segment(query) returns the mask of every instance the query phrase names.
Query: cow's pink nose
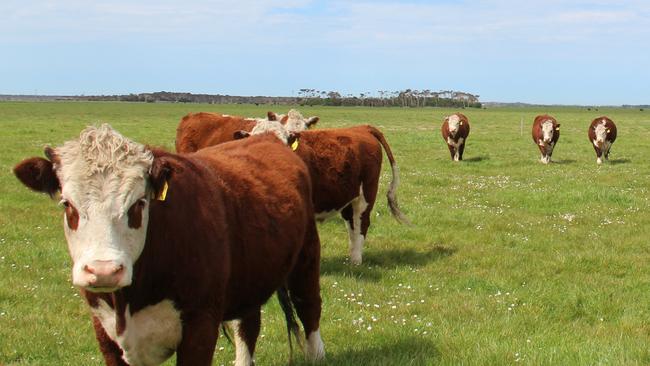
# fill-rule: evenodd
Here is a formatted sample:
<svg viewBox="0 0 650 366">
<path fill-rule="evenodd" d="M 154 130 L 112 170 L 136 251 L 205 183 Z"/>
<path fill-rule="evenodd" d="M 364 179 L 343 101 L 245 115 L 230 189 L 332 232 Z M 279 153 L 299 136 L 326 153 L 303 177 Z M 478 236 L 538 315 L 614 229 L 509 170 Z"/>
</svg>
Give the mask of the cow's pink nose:
<svg viewBox="0 0 650 366">
<path fill-rule="evenodd" d="M 116 287 L 124 275 L 124 266 L 113 261 L 95 260 L 83 267 L 84 272 L 86 275 L 89 286 L 98 287 Z"/>
</svg>

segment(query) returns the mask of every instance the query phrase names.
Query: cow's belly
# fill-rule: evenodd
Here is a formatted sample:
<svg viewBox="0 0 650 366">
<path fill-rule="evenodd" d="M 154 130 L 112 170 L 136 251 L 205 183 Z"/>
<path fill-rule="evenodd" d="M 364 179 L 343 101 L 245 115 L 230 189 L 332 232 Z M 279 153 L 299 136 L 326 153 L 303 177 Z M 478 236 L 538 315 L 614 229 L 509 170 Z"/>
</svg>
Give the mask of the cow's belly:
<svg viewBox="0 0 650 366">
<path fill-rule="evenodd" d="M 104 300 L 99 300 L 99 306 L 91 308 L 92 314 L 98 318 L 109 337 L 118 344 L 123 351 L 123 357 L 126 362 L 133 366 L 159 365 L 172 355 L 180 342 L 182 335 L 182 327 L 180 313 L 170 300 L 165 300 L 157 304 L 149 306 L 131 315 L 128 305 L 125 314 L 126 326 L 124 332 L 117 334 L 117 320 L 115 311 Z"/>
<path fill-rule="evenodd" d="M 343 199 L 331 200 L 335 202 L 329 204 L 327 209 L 323 209 L 323 207 L 316 207 L 317 211 L 315 214 L 315 219 L 320 222 L 328 219 L 338 214 L 347 206 L 359 197 L 358 195 L 350 199 L 348 199 L 341 197 Z M 345 202 L 341 204 L 336 206 L 336 200 L 338 203 Z M 315 206 L 325 206 L 321 204 Z M 346 197 L 349 198 L 349 195 Z M 320 210 L 317 209 L 320 208 Z"/>
</svg>

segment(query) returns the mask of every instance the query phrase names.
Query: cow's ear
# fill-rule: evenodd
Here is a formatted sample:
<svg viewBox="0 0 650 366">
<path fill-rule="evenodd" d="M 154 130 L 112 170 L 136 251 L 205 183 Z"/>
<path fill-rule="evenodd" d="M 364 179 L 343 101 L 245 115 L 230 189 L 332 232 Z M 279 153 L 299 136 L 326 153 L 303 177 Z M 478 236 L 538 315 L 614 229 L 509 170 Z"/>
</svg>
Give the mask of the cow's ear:
<svg viewBox="0 0 650 366">
<path fill-rule="evenodd" d="M 319 120 L 319 117 L 315 116 L 314 116 L 307 119 L 306 124 L 306 125 L 308 129 L 311 128 L 316 125 L 316 124 Z"/>
<path fill-rule="evenodd" d="M 25 159 L 14 167 L 13 171 L 17 178 L 26 186 L 35 191 L 46 193 L 53 197 L 56 192 L 60 190 L 60 184 L 55 172 L 52 161 L 38 157 L 32 157 L 34 158 Z"/>
<path fill-rule="evenodd" d="M 267 114 L 267 119 L 270 121 L 277 121 L 277 114 L 271 111 L 268 111 Z"/>
<path fill-rule="evenodd" d="M 155 200 L 165 201 L 169 187 L 169 181 L 175 171 L 171 161 L 170 161 L 164 157 L 155 158 L 150 169 L 149 179 L 152 189 L 152 195 Z"/>
<path fill-rule="evenodd" d="M 239 131 L 235 131 L 233 134 L 233 138 L 236 140 L 245 138 L 250 136 L 250 134 L 248 131 L 240 130 Z"/>
</svg>

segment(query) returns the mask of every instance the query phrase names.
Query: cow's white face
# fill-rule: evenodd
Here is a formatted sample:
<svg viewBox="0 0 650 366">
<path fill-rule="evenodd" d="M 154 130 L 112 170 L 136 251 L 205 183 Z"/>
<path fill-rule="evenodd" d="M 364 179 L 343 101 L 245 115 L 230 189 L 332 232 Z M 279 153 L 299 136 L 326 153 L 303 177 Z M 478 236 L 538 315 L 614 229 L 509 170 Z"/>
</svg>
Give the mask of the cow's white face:
<svg viewBox="0 0 650 366">
<path fill-rule="evenodd" d="M 296 110 L 291 109 L 286 116 L 282 115 L 276 116 L 276 121 L 281 121 L 289 132 L 300 132 L 306 130 L 310 128 L 318 122 L 319 118 L 315 116 L 307 118 L 303 117 L 301 113 Z"/>
<path fill-rule="evenodd" d="M 599 146 L 605 142 L 607 135 L 606 121 L 603 120 L 600 124 L 596 125 L 595 130 L 595 134 L 596 142 Z"/>
<path fill-rule="evenodd" d="M 542 129 L 543 141 L 544 142 L 548 144 L 551 143 L 553 137 L 554 131 L 553 121 L 548 120 L 544 122 L 543 122 L 541 126 Z"/>
<path fill-rule="evenodd" d="M 460 117 L 457 115 L 452 115 L 448 117 L 448 127 L 450 135 L 455 136 L 459 129 L 460 125 Z"/>
<path fill-rule="evenodd" d="M 79 140 L 70 141 L 54 150 L 55 159 L 54 168 L 61 186 L 61 202 L 65 209 L 64 220 L 64 230 L 73 264 L 72 279 L 74 285 L 96 292 L 109 292 L 131 284 L 133 265 L 143 250 L 146 236 L 149 215 L 148 176 L 154 157 L 144 146 L 126 139 L 107 125 L 100 127 L 89 127 L 82 132 Z"/>
<path fill-rule="evenodd" d="M 285 144 L 287 144 L 290 136 L 290 132 L 286 128 L 286 127 L 279 122 L 275 121 L 263 120 L 258 120 L 254 128 L 251 130 L 250 135 L 256 135 L 265 133 L 270 132 L 274 134 L 280 140 Z"/>
</svg>

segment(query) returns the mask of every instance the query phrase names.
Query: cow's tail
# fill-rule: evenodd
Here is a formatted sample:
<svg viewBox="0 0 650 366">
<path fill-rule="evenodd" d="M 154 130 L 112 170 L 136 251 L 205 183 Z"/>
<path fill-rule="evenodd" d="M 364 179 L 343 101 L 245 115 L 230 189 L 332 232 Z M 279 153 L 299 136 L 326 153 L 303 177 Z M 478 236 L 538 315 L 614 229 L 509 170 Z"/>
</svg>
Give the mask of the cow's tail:
<svg viewBox="0 0 650 366">
<path fill-rule="evenodd" d="M 390 163 L 392 172 L 392 178 L 387 195 L 388 205 L 393 216 L 401 223 L 411 225 L 410 220 L 400 211 L 398 203 L 396 193 L 399 182 L 399 169 L 393 155 L 389 145 L 384 136 L 378 129 L 372 126 L 368 126 L 370 132 L 380 143 L 385 151 Z"/>
<path fill-rule="evenodd" d="M 296 320 L 295 309 L 292 302 L 286 284 L 277 290 L 277 296 L 281 307 L 284 313 L 287 327 L 287 333 L 289 345 L 289 363 L 291 363 L 293 359 L 293 351 L 292 334 L 295 339 L 300 349 L 304 351 L 305 343 L 298 324 Z"/>
</svg>

